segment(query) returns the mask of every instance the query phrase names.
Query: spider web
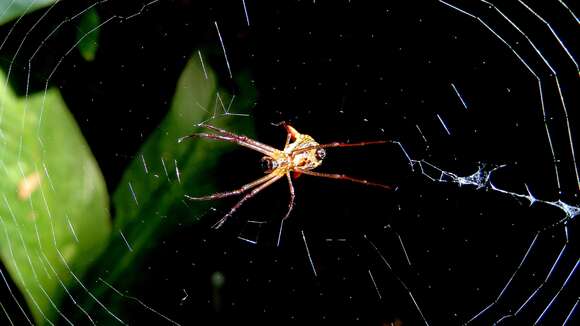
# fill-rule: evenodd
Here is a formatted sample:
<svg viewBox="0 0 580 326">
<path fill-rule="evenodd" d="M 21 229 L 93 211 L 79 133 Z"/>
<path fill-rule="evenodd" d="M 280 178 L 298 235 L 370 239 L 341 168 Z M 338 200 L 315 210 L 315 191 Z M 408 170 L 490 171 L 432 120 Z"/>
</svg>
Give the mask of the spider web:
<svg viewBox="0 0 580 326">
<path fill-rule="evenodd" d="M 213 70 L 223 88 L 212 94 L 211 106 L 191 102 L 192 117 L 182 117 L 195 131 L 197 123 L 253 123 L 257 140 L 280 148 L 286 136 L 282 129 L 271 124 L 284 120 L 320 142 L 390 139 L 393 143 L 354 149 L 330 149 L 320 171 L 339 172 L 397 186 L 390 192 L 305 176 L 295 180 L 296 205 L 277 245 L 279 226 L 290 195 L 281 181 L 248 202 L 217 232 L 209 227 L 236 202 L 227 200 L 209 203 L 179 202 L 181 208 L 143 213 L 111 233 L 109 247 L 86 273 L 79 273 L 56 242 L 59 231 L 53 228 L 30 243 L 23 241 L 23 223 L 4 193 L 0 202 L 9 214 L 0 220 L 7 253 L 24 251 L 26 258 L 16 270 L 32 270 L 36 276 L 19 288 L 16 276 L 2 266 L 2 324 L 117 324 L 150 323 L 189 324 L 209 318 L 216 323 L 296 323 L 425 324 L 572 324 L 578 319 L 577 224 L 580 179 L 576 160 L 579 70 L 576 55 L 577 11 L 570 2 L 492 1 L 433 1 L 410 5 L 371 5 L 349 1 L 266 4 L 244 1 L 207 6 L 181 1 L 123 2 L 102 1 L 81 3 L 59 2 L 33 13 L 29 11 L 1 28 L 0 52 L 7 81 L 0 94 L 4 99 L 8 86 L 19 87 L 25 99 L 58 86 L 99 164 L 111 194 L 120 189 L 110 211 L 116 219 L 126 206 L 143 208 L 149 205 L 138 184 L 164 182 L 170 186 L 161 190 L 198 194 L 206 185 L 187 186 L 186 159 L 170 154 L 152 156 L 140 146 L 154 133 L 172 134 L 158 125 L 170 108 L 177 80 L 189 60 L 202 68 L 204 81 Z M 261 176 L 256 155 L 243 149 L 231 149 L 202 180 L 211 180 L 218 190 L 230 190 Z M 99 47 L 94 64 L 84 63 L 77 51 L 80 42 L 99 32 Z M 89 10 L 96 10 L 101 20 L 75 40 L 79 21 Z M 248 71 L 257 94 L 248 105 L 237 80 Z M 60 295 L 51 296 L 38 279 L 56 278 Z M 31 210 L 54 212 L 46 200 L 30 201 Z M 40 160 L 35 163 L 50 184 L 53 167 Z M 156 232 L 143 245 L 137 232 Z M 138 172 L 126 176 L 123 170 L 138 162 Z M 55 238 L 52 248 L 41 245 L 42 237 Z M 69 235 L 82 243 L 70 222 Z M 43 185 L 43 192 L 58 192 L 59 188 Z M 0 102 L 0 127 L 2 123 L 4 102 Z M 49 301 L 45 313 L 38 302 Z M 36 321 L 30 310 L 42 311 Z M 46 258 L 57 252 L 57 262 Z M 41 297 L 29 296 L 37 288 Z"/>
</svg>

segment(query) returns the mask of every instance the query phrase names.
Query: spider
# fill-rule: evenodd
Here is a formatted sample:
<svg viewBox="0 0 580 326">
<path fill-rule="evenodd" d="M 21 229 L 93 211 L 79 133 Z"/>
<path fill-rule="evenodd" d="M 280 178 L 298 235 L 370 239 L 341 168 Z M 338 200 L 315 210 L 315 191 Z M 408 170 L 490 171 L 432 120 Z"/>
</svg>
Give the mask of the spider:
<svg viewBox="0 0 580 326">
<path fill-rule="evenodd" d="M 390 186 L 344 175 L 315 172 L 314 169 L 321 165 L 323 160 L 326 156 L 325 148 L 338 147 L 353 147 L 389 143 L 383 140 L 354 143 L 346 143 L 336 142 L 325 144 L 319 144 L 311 136 L 299 133 L 296 129 L 284 122 L 274 124 L 286 128 L 287 137 L 283 151 L 244 136 L 235 134 L 208 124 L 200 124 L 199 126 L 212 130 L 216 133 L 196 133 L 180 138 L 178 142 L 189 138 L 198 137 L 235 143 L 266 155 L 261 160 L 261 164 L 266 175 L 237 189 L 229 191 L 216 193 L 200 197 L 193 197 L 188 195 L 184 196 L 191 200 L 212 200 L 237 195 L 245 194 L 218 222 L 214 224 L 213 228 L 219 228 L 241 207 L 243 203 L 280 179 L 286 177 L 288 182 L 290 197 L 287 211 L 283 218 L 280 229 L 281 233 L 283 223 L 289 216 L 294 206 L 295 194 L 291 174 L 296 180 L 301 174 L 334 179 L 345 180 L 370 186 L 374 186 L 386 189 L 393 189 Z"/>
</svg>

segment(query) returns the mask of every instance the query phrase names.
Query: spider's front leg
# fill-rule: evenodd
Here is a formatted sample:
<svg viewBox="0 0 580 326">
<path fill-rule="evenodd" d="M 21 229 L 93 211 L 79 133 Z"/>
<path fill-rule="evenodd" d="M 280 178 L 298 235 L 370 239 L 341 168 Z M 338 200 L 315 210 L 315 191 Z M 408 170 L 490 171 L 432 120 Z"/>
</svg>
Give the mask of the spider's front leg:
<svg viewBox="0 0 580 326">
<path fill-rule="evenodd" d="M 281 121 L 281 122 L 273 124 L 275 126 L 280 126 L 284 127 L 287 133 L 287 138 L 284 147 L 285 148 L 289 145 L 291 141 L 295 141 L 301 134 L 294 128 L 288 124 L 284 121 Z"/>
<path fill-rule="evenodd" d="M 200 124 L 201 127 L 207 128 L 217 132 L 219 134 L 195 133 L 182 137 L 178 139 L 178 143 L 180 143 L 187 139 L 196 137 L 200 137 L 210 139 L 223 141 L 235 143 L 241 146 L 243 146 L 264 154 L 270 156 L 274 155 L 278 150 L 268 145 L 259 142 L 242 135 L 238 135 L 216 127 L 210 125 L 204 124 Z"/>
<path fill-rule="evenodd" d="M 305 170 L 299 171 L 304 174 L 319 177 L 334 179 L 340 180 L 344 180 L 369 186 L 380 187 L 388 190 L 392 190 L 393 188 L 392 186 L 379 183 L 373 182 L 363 179 L 356 178 L 341 174 L 323 173 Z"/>
</svg>

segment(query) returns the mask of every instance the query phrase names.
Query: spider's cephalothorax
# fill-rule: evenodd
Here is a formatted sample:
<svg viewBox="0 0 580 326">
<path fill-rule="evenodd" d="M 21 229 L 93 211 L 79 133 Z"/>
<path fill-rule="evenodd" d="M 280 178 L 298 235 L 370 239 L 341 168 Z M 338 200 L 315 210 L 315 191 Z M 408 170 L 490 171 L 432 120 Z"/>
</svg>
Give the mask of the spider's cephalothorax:
<svg viewBox="0 0 580 326">
<path fill-rule="evenodd" d="M 262 170 L 266 173 L 270 173 L 276 169 L 280 166 L 279 161 L 271 157 L 267 156 L 263 157 L 262 156 L 261 162 L 260 160 Z"/>
<path fill-rule="evenodd" d="M 218 193 L 200 197 L 185 196 L 191 200 L 209 200 L 244 194 L 242 198 L 214 227 L 219 227 L 247 200 L 259 192 L 283 177 L 287 178 L 290 194 L 290 202 L 286 213 L 282 220 L 286 219 L 292 210 L 294 199 L 294 190 L 291 179 L 290 172 L 296 177 L 302 174 L 334 179 L 345 180 L 365 185 L 391 189 L 390 186 L 355 178 L 340 174 L 323 173 L 311 171 L 320 166 L 326 155 L 325 148 L 336 147 L 345 147 L 364 146 L 372 144 L 383 144 L 388 142 L 383 140 L 354 143 L 341 143 L 337 142 L 326 144 L 318 144 L 311 136 L 299 133 L 296 129 L 285 123 L 280 123 L 287 130 L 287 138 L 283 151 L 244 136 L 237 135 L 228 131 L 209 125 L 201 125 L 216 132 L 216 134 L 204 133 L 197 133 L 180 138 L 178 142 L 191 137 L 202 137 L 210 139 L 232 142 L 264 154 L 261 164 L 266 175 L 235 190 Z"/>
</svg>

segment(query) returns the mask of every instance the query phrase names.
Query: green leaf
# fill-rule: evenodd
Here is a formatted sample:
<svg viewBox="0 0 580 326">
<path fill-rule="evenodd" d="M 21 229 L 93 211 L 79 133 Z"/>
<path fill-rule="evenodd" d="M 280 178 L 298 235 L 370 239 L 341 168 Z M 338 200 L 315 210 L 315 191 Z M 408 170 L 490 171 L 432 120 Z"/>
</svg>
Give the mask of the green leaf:
<svg viewBox="0 0 580 326">
<path fill-rule="evenodd" d="M 191 216 L 193 212 L 183 202 L 185 193 L 210 191 L 214 190 L 213 172 L 217 163 L 224 154 L 235 149 L 235 145 L 203 139 L 191 139 L 178 143 L 179 138 L 201 130 L 196 124 L 206 121 L 215 115 L 219 117 L 210 121 L 213 125 L 251 136 L 253 132 L 253 126 L 250 118 L 223 114 L 231 99 L 227 93 L 219 90 L 219 98 L 214 74 L 211 70 L 201 67 L 199 56 L 192 56 L 179 80 L 169 113 L 157 129 L 147 140 L 124 174 L 118 188 L 114 193 L 113 200 L 116 212 L 115 229 L 127 229 L 125 234 L 132 244 L 135 251 L 149 243 L 149 234 L 157 232 L 161 220 L 158 216 L 165 216 L 171 212 L 180 213 L 175 216 Z M 242 94 L 236 98 L 229 110 L 235 112 L 246 112 L 253 101 L 255 94 L 249 89 L 246 94 Z M 137 229 L 128 228 L 134 221 L 139 221 Z M 197 205 L 193 203 L 189 207 L 203 206 L 203 210 L 207 209 L 207 205 Z M 171 226 L 180 222 L 177 217 Z"/>
<path fill-rule="evenodd" d="M 81 54 L 86 61 L 93 61 L 95 57 L 98 47 L 99 31 L 98 27 L 101 23 L 100 18 L 95 8 L 93 8 L 88 11 L 81 17 L 79 22 L 76 36 L 78 44 L 77 46 Z"/>
<path fill-rule="evenodd" d="M 211 120 L 211 124 L 249 136 L 253 136 L 253 124 L 251 118 L 234 115 L 223 115 L 224 108 L 228 108 L 231 98 L 226 92 L 219 91 L 220 101 L 217 96 L 218 90 L 213 72 L 206 67 L 202 67 L 199 56 L 195 55 L 189 61 L 178 82 L 176 91 L 169 112 L 153 134 L 149 137 L 125 172 L 119 185 L 113 196 L 113 201 L 116 213 L 115 222 L 115 235 L 105 253 L 94 267 L 103 266 L 94 270 L 87 282 L 93 284 L 99 284 L 93 291 L 97 297 L 106 297 L 105 293 L 112 291 L 101 279 L 123 289 L 129 287 L 134 276 L 146 269 L 140 263 L 147 253 L 156 246 L 158 238 L 182 224 L 197 223 L 212 203 L 204 202 L 189 202 L 184 205 L 184 194 L 217 192 L 215 184 L 216 165 L 223 155 L 237 148 L 234 144 L 229 144 L 203 139 L 191 139 L 178 143 L 178 138 L 201 130 L 196 125 L 213 117 L 215 111 L 217 116 L 223 116 Z M 238 82 L 240 90 L 229 108 L 230 112 L 243 113 L 248 111 L 255 98 L 255 91 L 249 87 L 249 81 Z M 89 297 L 87 301 L 88 311 L 95 314 L 103 313 Z M 109 307 L 115 304 L 108 302 Z M 177 176 L 176 164 L 179 171 Z"/>
<path fill-rule="evenodd" d="M 22 15 L 28 14 L 35 10 L 48 6 L 53 3 L 59 0 L 4 0 L 0 2 L 0 25 L 4 24 Z"/>
<path fill-rule="evenodd" d="M 108 208 L 108 197 L 104 181 L 96 162 L 74 120 L 56 89 L 49 90 L 45 95 L 41 94 L 19 98 L 6 85 L 5 76 L 0 70 L 0 87 L 0 181 L 0 258 L 23 295 L 37 324 L 45 324 L 49 320 L 54 321 L 58 316 L 57 308 L 64 294 L 64 286 L 69 287 L 74 282 L 73 271 L 77 276 L 82 275 L 103 249 L 111 229 Z"/>
</svg>

